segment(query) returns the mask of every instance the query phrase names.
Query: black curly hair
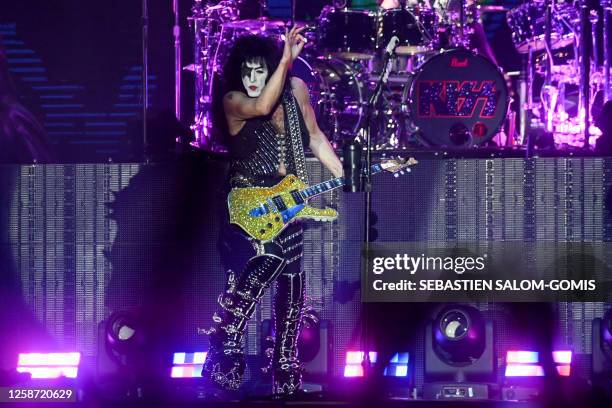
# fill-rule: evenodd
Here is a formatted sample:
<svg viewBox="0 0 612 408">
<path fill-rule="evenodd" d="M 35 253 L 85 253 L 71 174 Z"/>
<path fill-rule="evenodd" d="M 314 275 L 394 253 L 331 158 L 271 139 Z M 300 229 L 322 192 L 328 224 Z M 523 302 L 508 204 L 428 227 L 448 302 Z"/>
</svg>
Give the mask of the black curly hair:
<svg viewBox="0 0 612 408">
<path fill-rule="evenodd" d="M 254 35 L 245 35 L 237 39 L 231 50 L 223 68 L 222 77 L 224 92 L 239 91 L 246 93 L 242 80 L 242 68 L 244 63 L 248 61 L 251 62 L 265 63 L 269 73 L 268 79 L 277 68 L 279 64 L 281 57 L 280 47 L 276 41 L 269 37 Z"/>
<path fill-rule="evenodd" d="M 220 83 L 213 91 L 213 124 L 219 134 L 219 139 L 222 143 L 227 145 L 228 130 L 222 101 L 223 96 L 229 92 L 236 91 L 247 93 L 242 81 L 242 70 L 243 66 L 247 61 L 254 62 L 265 63 L 269 74 L 266 83 L 278 67 L 282 54 L 282 50 L 277 42 L 273 38 L 256 35 L 244 35 L 237 39 L 231 49 L 222 70 L 221 79 Z M 289 81 L 289 74 L 286 80 L 285 87 Z"/>
</svg>

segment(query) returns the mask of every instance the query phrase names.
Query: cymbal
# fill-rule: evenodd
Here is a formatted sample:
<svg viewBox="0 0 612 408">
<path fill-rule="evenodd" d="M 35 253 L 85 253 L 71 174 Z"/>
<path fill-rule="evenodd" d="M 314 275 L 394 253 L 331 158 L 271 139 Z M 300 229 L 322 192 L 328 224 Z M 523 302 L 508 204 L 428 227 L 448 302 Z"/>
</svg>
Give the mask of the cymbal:
<svg viewBox="0 0 612 408">
<path fill-rule="evenodd" d="M 395 54 L 402 56 L 408 56 L 420 54 L 425 54 L 430 53 L 435 51 L 434 49 L 428 46 L 405 45 L 407 46 L 397 46 L 395 49 Z"/>
<path fill-rule="evenodd" d="M 480 5 L 479 4 L 478 9 L 481 13 L 498 12 L 505 12 L 509 10 L 509 9 L 503 6 L 495 5 Z"/>
<path fill-rule="evenodd" d="M 221 25 L 225 28 L 241 29 L 249 31 L 257 31 L 276 30 L 284 28 L 286 24 L 284 21 L 276 20 L 252 19 L 248 20 L 240 20 L 228 22 Z"/>
</svg>

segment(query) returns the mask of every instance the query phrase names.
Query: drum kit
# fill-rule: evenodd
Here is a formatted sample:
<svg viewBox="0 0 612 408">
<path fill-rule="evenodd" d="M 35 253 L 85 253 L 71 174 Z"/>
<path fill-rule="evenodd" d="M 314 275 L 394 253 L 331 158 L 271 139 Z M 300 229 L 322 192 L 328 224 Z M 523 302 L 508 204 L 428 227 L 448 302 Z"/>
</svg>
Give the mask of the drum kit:
<svg viewBox="0 0 612 408">
<path fill-rule="evenodd" d="M 601 47 L 597 24 L 602 23 L 603 44 L 608 44 L 609 16 L 612 1 L 602 1 L 602 22 L 596 9 L 591 11 L 584 0 L 570 2 L 535 0 L 508 11 L 507 19 L 517 51 L 525 57 L 524 75 L 520 85 L 521 127 L 519 142 L 528 143 L 529 128 L 539 128 L 553 135 L 556 146 L 588 147 L 600 133 L 599 129 L 590 125 L 605 101 L 610 99 L 610 86 L 609 47 Z M 603 62 L 599 55 L 599 49 L 603 49 Z"/>
<path fill-rule="evenodd" d="M 364 137 L 366 125 L 370 127 L 374 148 L 379 150 L 427 147 L 461 148 L 489 144 L 506 125 L 511 99 L 506 80 L 500 68 L 488 59 L 469 48 L 469 38 L 481 8 L 464 0 L 451 9 L 448 5 L 455 2 L 447 1 L 444 9 L 424 5 L 430 2 L 408 5 L 402 0 L 398 8 L 376 11 L 346 9 L 346 2 L 335 0 L 333 6 L 325 7 L 313 25 L 306 30 L 307 44 L 292 68 L 292 75 L 300 77 L 309 87 L 311 100 L 319 125 L 336 147 L 349 139 Z M 221 70 L 233 42 L 242 35 L 255 34 L 276 38 L 280 42 L 285 29 L 290 24 L 304 24 L 291 19 L 291 23 L 263 18 L 240 21 L 239 4 L 234 0 L 223 0 L 214 3 L 196 0 L 189 21 L 194 33 L 195 63 L 189 68 L 194 71 L 196 92 L 194 129 L 198 144 L 207 149 L 215 150 L 211 112 L 214 92 L 218 87 Z M 530 69 L 535 75 L 544 63 L 538 56 L 551 43 L 551 50 L 560 50 L 576 42 L 575 12 L 570 8 L 554 9 L 550 39 L 543 30 L 540 0 L 527 3 L 507 13 L 517 51 L 530 55 Z M 393 35 L 399 38 L 388 81 L 376 106 L 369 110 L 366 105 L 382 72 L 383 51 Z M 553 97 L 552 87 L 549 83 L 542 95 L 547 115 L 552 108 L 551 98 L 555 100 L 555 112 L 559 111 L 561 90 Z M 569 72 L 555 67 L 549 78 L 554 78 L 561 88 Z M 509 145 L 519 140 L 519 136 L 509 135 L 504 143 Z M 535 102 L 529 97 L 522 107 L 535 108 Z M 529 75 L 530 93 L 533 88 L 533 75 Z M 371 117 L 365 118 L 365 112 L 371 112 Z"/>
</svg>

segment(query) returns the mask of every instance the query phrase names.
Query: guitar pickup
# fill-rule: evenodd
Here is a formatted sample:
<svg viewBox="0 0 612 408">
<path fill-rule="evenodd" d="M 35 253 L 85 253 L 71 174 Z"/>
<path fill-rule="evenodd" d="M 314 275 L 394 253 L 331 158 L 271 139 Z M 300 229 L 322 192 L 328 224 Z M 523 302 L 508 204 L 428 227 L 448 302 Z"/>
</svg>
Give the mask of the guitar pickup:
<svg viewBox="0 0 612 408">
<path fill-rule="evenodd" d="M 278 210 L 282 212 L 283 211 L 287 209 L 287 207 L 282 198 L 283 197 L 278 196 L 274 196 L 273 198 L 272 196 L 272 200 Z"/>
<path fill-rule="evenodd" d="M 304 199 L 301 194 L 298 190 L 293 190 L 290 192 L 296 204 L 302 204 L 304 203 Z"/>
</svg>

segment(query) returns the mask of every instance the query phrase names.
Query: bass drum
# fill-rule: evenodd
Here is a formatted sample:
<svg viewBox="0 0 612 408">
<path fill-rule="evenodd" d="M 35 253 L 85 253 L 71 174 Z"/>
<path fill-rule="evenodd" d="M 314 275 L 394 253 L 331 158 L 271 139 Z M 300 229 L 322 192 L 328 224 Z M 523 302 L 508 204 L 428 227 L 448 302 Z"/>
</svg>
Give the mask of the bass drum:
<svg viewBox="0 0 612 408">
<path fill-rule="evenodd" d="M 358 68 L 343 60 L 335 58 L 328 58 L 313 54 L 299 56 L 293 63 L 291 75 L 301 78 L 308 86 L 311 101 L 320 129 L 337 145 L 347 138 L 354 138 L 363 124 L 365 89 Z"/>
<path fill-rule="evenodd" d="M 433 146 L 464 147 L 483 144 L 491 139 L 499 130 L 505 120 L 508 107 L 508 92 L 505 79 L 497 66 L 484 57 L 465 49 L 455 49 L 442 52 L 428 59 L 419 69 L 414 76 L 410 86 L 405 89 L 403 100 L 405 105 L 410 107 L 410 120 L 417 129 L 417 135 L 427 144 Z"/>
</svg>

